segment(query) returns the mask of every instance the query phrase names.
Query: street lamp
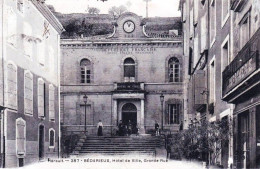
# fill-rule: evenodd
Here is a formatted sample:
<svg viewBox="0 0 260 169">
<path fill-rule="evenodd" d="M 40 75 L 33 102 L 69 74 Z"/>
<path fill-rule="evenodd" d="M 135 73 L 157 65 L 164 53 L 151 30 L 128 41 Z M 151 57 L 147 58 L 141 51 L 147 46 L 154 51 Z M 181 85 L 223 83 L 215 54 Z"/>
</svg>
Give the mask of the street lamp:
<svg viewBox="0 0 260 169">
<path fill-rule="evenodd" d="M 84 94 L 83 98 L 85 109 L 85 120 L 84 131 L 86 135 L 86 114 L 87 100 L 88 98 L 86 94 Z"/>
<path fill-rule="evenodd" d="M 161 107 L 161 112 L 162 110 L 161 114 L 162 112 L 161 117 L 161 130 L 163 130 L 163 109 L 164 95 L 162 94 L 160 95 Z"/>
</svg>

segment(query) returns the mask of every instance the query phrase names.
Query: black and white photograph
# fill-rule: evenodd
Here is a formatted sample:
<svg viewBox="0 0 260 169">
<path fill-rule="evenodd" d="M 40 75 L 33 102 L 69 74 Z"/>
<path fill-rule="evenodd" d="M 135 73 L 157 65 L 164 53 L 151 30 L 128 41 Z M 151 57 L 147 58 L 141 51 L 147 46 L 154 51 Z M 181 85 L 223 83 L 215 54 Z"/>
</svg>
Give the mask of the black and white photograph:
<svg viewBox="0 0 260 169">
<path fill-rule="evenodd" d="M 260 169 L 260 0 L 0 0 L 0 168 L 49 169 L 192 169 Z"/>
</svg>

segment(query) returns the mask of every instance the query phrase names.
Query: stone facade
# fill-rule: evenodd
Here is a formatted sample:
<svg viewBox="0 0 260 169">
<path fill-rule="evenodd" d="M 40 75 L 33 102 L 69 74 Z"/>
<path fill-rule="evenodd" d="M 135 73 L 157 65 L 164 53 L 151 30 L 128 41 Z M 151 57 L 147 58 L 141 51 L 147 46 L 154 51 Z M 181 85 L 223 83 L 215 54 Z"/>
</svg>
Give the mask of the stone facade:
<svg viewBox="0 0 260 169">
<path fill-rule="evenodd" d="M 179 122 L 184 120 L 185 112 L 183 107 L 184 103 L 183 72 L 184 62 L 182 54 L 182 44 L 181 37 L 155 38 L 149 37 L 145 32 L 145 24 L 140 17 L 132 13 L 125 13 L 119 18 L 115 24 L 115 29 L 113 34 L 106 37 L 94 37 L 79 39 L 62 39 L 61 44 L 62 51 L 61 66 L 61 121 L 64 127 L 79 128 L 83 129 L 85 113 L 85 105 L 83 101 L 83 96 L 85 93 L 88 97 L 86 112 L 87 130 L 90 134 L 96 134 L 97 131 L 96 126 L 99 120 L 102 120 L 104 126 L 105 134 L 113 134 L 120 120 L 130 119 L 130 116 L 124 115 L 123 105 L 130 104 L 134 105 L 136 114 L 132 118 L 136 122 L 142 133 L 148 132 L 149 129 L 154 129 L 155 119 L 161 124 L 161 108 L 160 95 L 165 94 L 163 111 L 164 113 L 164 127 L 176 132 L 179 128 Z M 172 58 L 178 59 L 179 71 L 180 78 L 175 82 L 170 82 L 168 62 Z M 83 59 L 90 60 L 89 69 L 91 73 L 90 78 L 90 83 L 82 83 L 81 68 L 80 64 Z M 180 109 L 176 118 L 178 117 L 177 123 L 169 124 L 169 113 L 168 108 L 170 104 L 180 104 Z M 128 58 L 133 61 L 133 76 L 126 78 L 125 62 Z M 123 26 L 128 20 L 134 23 L 134 30 L 129 33 L 123 30 Z"/>
<path fill-rule="evenodd" d="M 1 126 L 1 167 L 16 167 L 26 165 L 50 157 L 57 157 L 60 150 L 59 145 L 59 76 L 59 43 L 60 34 L 63 29 L 61 25 L 43 2 L 34 0 L 30 1 L 26 0 L 19 0 L 15 1 L 7 0 L 1 2 L 1 17 L 5 22 L 1 22 L 0 29 L 3 36 L 1 40 L 1 62 L 0 78 L 1 78 L 0 88 Z M 41 87 L 39 84 L 40 81 L 44 83 Z M 40 104 L 44 105 L 41 110 Z M 44 112 L 41 115 L 39 111 Z"/>
</svg>

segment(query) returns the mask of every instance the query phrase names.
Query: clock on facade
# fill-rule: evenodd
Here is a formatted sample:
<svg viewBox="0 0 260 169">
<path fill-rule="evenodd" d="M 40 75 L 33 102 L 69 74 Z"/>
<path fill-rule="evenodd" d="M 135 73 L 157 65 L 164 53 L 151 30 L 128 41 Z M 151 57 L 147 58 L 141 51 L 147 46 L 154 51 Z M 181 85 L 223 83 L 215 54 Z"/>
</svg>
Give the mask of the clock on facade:
<svg viewBox="0 0 260 169">
<path fill-rule="evenodd" d="M 125 32 L 130 33 L 134 31 L 135 27 L 135 25 L 133 21 L 127 20 L 129 21 L 127 21 L 123 24 L 123 28 Z"/>
</svg>

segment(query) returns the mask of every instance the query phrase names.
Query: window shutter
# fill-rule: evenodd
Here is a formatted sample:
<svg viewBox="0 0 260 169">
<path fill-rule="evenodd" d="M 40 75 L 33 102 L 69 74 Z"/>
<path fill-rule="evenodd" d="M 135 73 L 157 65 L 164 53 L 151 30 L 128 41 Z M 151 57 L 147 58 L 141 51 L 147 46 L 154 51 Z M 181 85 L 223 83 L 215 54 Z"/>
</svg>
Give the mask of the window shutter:
<svg viewBox="0 0 260 169">
<path fill-rule="evenodd" d="M 8 106 L 15 109 L 17 108 L 17 71 L 15 66 L 11 64 L 8 64 L 7 67 L 8 71 L 7 69 L 7 84 L 8 82 L 7 88 Z"/>
<path fill-rule="evenodd" d="M 54 120 L 55 118 L 55 108 L 54 104 L 55 98 L 55 90 L 53 86 L 51 85 L 50 84 L 49 91 L 49 118 L 50 120 Z"/>
<path fill-rule="evenodd" d="M 33 113 L 33 77 L 30 73 L 26 73 L 25 76 L 24 85 L 25 83 L 24 99 L 25 113 L 28 114 L 32 115 Z"/>
<path fill-rule="evenodd" d="M 39 80 L 38 83 L 38 116 L 40 117 L 44 117 L 44 82 L 41 80 Z"/>
<path fill-rule="evenodd" d="M 17 154 L 24 154 L 25 152 L 25 123 L 22 121 L 18 121 L 17 124 L 17 131 L 16 135 L 17 143 Z"/>
</svg>

